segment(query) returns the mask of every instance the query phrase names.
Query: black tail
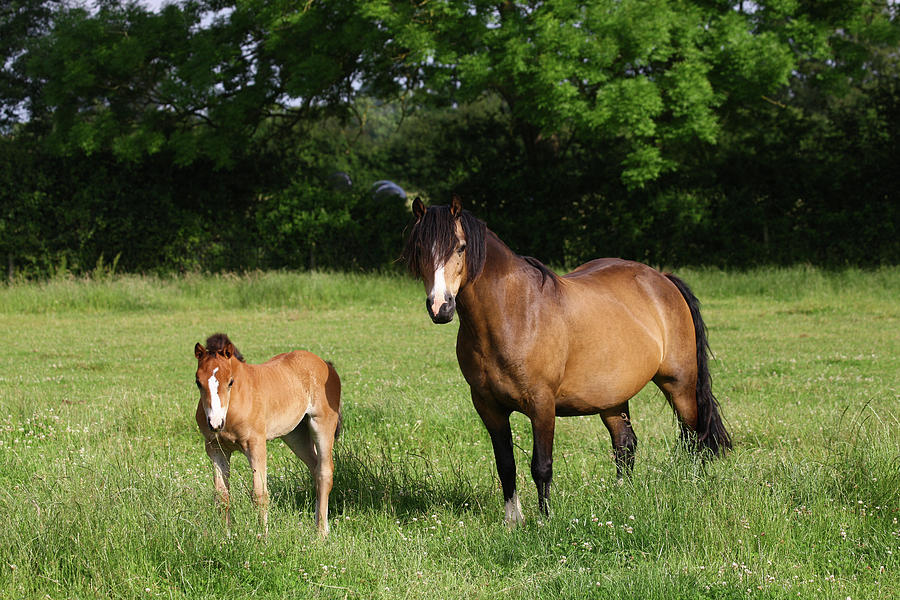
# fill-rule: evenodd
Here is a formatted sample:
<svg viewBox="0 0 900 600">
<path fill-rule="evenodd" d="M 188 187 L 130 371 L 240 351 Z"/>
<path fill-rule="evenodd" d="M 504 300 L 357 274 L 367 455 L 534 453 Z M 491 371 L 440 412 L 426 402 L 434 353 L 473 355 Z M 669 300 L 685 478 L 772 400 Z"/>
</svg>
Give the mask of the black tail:
<svg viewBox="0 0 900 600">
<path fill-rule="evenodd" d="M 698 421 L 696 431 L 697 441 L 700 446 L 709 449 L 714 455 L 721 454 L 732 447 L 731 439 L 721 419 L 719 403 L 712 393 L 711 386 L 711 378 L 708 366 L 709 347 L 706 327 L 700 312 L 700 303 L 684 281 L 672 274 L 666 274 L 667 278 L 674 283 L 689 306 L 695 330 L 697 363 L 698 370 L 697 375 L 696 397 L 698 410 Z"/>
</svg>

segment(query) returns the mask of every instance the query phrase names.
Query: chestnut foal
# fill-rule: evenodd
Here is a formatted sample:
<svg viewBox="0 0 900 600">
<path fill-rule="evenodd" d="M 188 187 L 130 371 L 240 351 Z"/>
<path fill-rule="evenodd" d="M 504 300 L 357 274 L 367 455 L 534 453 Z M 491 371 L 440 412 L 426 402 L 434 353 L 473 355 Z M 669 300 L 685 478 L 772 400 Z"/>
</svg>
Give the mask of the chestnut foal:
<svg viewBox="0 0 900 600">
<path fill-rule="evenodd" d="M 197 342 L 194 350 L 198 363 L 195 382 L 201 393 L 195 417 L 205 440 L 205 449 L 214 466 L 214 480 L 218 499 L 224 507 L 226 524 L 230 527 L 229 498 L 230 457 L 233 451 L 239 450 L 247 456 L 253 473 L 253 495 L 263 530 L 267 533 L 267 508 L 269 499 L 266 475 L 266 442 L 279 437 L 308 467 L 315 478 L 317 491 L 315 520 L 321 537 L 328 535 L 328 500 L 333 482 L 332 447 L 341 425 L 340 401 L 341 385 L 339 377 L 332 364 L 307 351 L 295 351 L 277 355 L 261 365 L 248 364 L 225 334 L 216 334 L 207 338 L 206 347 Z"/>
</svg>

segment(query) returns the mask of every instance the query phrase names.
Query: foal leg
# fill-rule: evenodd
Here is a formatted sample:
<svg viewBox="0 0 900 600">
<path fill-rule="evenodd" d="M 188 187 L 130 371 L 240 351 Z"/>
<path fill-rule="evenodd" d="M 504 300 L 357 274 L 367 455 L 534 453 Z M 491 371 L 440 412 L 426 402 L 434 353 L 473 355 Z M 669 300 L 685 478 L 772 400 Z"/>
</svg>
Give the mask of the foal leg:
<svg viewBox="0 0 900 600">
<path fill-rule="evenodd" d="M 230 461 L 231 451 L 227 451 L 219 444 L 217 440 L 206 440 L 205 447 L 206 452 L 214 466 L 214 482 L 216 493 L 217 503 L 223 508 L 225 517 L 226 527 L 230 530 L 231 523 L 230 512 L 230 496 L 229 491 Z"/>
<path fill-rule="evenodd" d="M 282 438 L 296 456 L 302 460 L 308 468 L 313 478 L 316 478 L 319 462 L 316 448 L 312 438 L 310 427 L 310 417 L 305 417 L 297 427 L 291 432 Z M 315 518 L 318 525 L 319 498 L 317 494 L 316 499 Z"/>
<path fill-rule="evenodd" d="M 318 465 L 318 459 L 315 446 L 312 439 L 309 424 L 309 417 L 305 417 L 294 430 L 282 437 L 283 440 L 297 457 L 301 459 L 311 472 L 314 476 Z"/>
<path fill-rule="evenodd" d="M 265 437 L 257 439 L 251 439 L 247 444 L 244 450 L 253 473 L 253 495 L 254 501 L 259 511 L 259 522 L 266 537 L 268 532 L 268 511 L 269 497 L 267 485 L 267 465 L 266 442 Z"/>
<path fill-rule="evenodd" d="M 333 486 L 333 445 L 338 422 L 338 414 L 335 413 L 324 418 L 311 418 L 309 427 L 311 431 L 318 459 L 318 465 L 315 473 L 317 497 L 316 502 L 316 522 L 320 537 L 324 538 L 329 534 L 328 513 L 329 496 Z"/>
<path fill-rule="evenodd" d="M 631 423 L 628 402 L 617 409 L 601 413 L 601 417 L 610 434 L 613 447 L 614 459 L 617 471 L 617 478 L 622 479 L 633 472 L 637 439 Z"/>
<path fill-rule="evenodd" d="M 516 470 L 513 451 L 509 418 L 510 412 L 488 404 L 473 392 L 472 395 L 473 403 L 489 434 L 493 448 L 496 466 L 502 489 L 505 506 L 505 521 L 508 526 L 512 527 L 519 523 L 524 523 L 520 502 L 516 490 Z"/>
</svg>

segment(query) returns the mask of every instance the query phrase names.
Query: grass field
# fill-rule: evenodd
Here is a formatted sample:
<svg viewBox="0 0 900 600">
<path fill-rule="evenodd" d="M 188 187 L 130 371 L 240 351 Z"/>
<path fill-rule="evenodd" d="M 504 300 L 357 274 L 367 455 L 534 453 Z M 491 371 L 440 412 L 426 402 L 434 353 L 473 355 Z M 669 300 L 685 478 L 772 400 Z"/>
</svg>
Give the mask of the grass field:
<svg viewBox="0 0 900 600">
<path fill-rule="evenodd" d="M 633 481 L 616 483 L 607 433 L 598 417 L 559 419 L 556 435 L 552 519 L 541 519 L 529 472 L 530 426 L 520 414 L 512 419 L 526 526 L 507 531 L 490 445 L 455 361 L 456 324 L 433 326 L 425 314 L 422 285 L 401 276 L 273 273 L 218 277 L 61 279 L 0 287 L 0 598 L 853 598 L 897 598 L 900 589 L 900 269 L 829 272 L 800 267 L 735 273 L 689 269 L 680 273 L 703 302 L 713 350 L 713 383 L 736 446 L 731 455 L 702 467 L 678 448 L 675 421 L 660 393 L 648 387 L 630 404 L 639 446 Z M 267 540 L 258 535 L 246 459 L 233 457 L 234 530 L 228 537 L 213 503 L 212 472 L 196 429 L 193 345 L 215 331 L 226 331 L 251 363 L 292 348 L 306 348 L 334 362 L 344 382 L 344 432 L 336 447 L 335 487 L 331 497 L 332 534 L 325 542 L 315 538 L 311 477 L 280 441 L 269 444 L 270 530 Z"/>
</svg>

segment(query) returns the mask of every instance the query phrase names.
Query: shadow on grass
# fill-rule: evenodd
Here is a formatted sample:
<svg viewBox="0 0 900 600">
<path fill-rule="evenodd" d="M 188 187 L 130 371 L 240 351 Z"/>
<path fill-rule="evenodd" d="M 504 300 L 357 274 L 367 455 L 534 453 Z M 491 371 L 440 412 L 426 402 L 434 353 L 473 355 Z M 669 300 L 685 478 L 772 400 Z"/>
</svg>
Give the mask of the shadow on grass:
<svg viewBox="0 0 900 600">
<path fill-rule="evenodd" d="M 439 509 L 456 514 L 479 510 L 500 500 L 491 496 L 491 485 L 473 485 L 466 464 L 450 462 L 449 467 L 436 468 L 433 461 L 423 456 L 411 453 L 398 456 L 387 449 L 359 452 L 337 445 L 334 455 L 335 465 L 334 484 L 329 503 L 332 515 L 341 515 L 346 507 L 387 513 L 400 520 L 407 520 Z M 307 510 L 314 502 L 314 483 L 306 467 L 298 460 L 283 478 L 269 480 L 270 502 L 287 506 L 295 510 Z"/>
</svg>

